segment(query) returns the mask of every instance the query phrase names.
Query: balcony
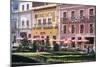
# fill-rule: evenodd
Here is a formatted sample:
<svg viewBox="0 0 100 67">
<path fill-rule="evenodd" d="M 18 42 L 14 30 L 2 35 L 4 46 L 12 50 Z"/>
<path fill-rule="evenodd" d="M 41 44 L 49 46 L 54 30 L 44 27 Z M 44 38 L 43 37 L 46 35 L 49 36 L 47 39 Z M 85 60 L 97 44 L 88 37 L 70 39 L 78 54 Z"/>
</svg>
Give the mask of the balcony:
<svg viewBox="0 0 100 67">
<path fill-rule="evenodd" d="M 78 22 L 83 23 L 88 21 L 88 19 L 84 16 L 78 16 L 74 17 L 71 17 L 71 22 Z"/>
<path fill-rule="evenodd" d="M 77 22 L 78 21 L 78 17 L 76 17 L 72 16 L 71 18 L 71 22 Z"/>
<path fill-rule="evenodd" d="M 36 24 L 35 23 L 33 28 L 36 29 L 34 28 L 41 29 L 42 25 Z"/>
<path fill-rule="evenodd" d="M 61 22 L 64 24 L 66 24 L 68 22 L 68 18 L 61 18 Z"/>
<path fill-rule="evenodd" d="M 80 16 L 79 18 L 79 22 L 85 22 L 86 20 L 84 16 Z"/>
<path fill-rule="evenodd" d="M 39 24 L 34 24 L 34 28 L 52 28 L 53 26 L 53 24 L 51 23 L 46 23 L 48 24 L 43 24 L 37 25 Z"/>
<path fill-rule="evenodd" d="M 94 15 L 90 15 L 92 16 L 89 16 L 89 22 L 96 22 L 96 17 Z"/>
</svg>

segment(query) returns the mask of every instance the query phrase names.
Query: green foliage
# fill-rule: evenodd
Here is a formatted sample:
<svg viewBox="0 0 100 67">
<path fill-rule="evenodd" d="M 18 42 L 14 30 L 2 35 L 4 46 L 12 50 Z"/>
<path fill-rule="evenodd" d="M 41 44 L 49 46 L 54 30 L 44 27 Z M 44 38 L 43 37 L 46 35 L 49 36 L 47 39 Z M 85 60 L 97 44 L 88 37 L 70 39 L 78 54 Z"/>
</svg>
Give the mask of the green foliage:
<svg viewBox="0 0 100 67">
<path fill-rule="evenodd" d="M 47 51 L 51 51 L 51 47 L 50 44 L 46 44 L 45 47 Z"/>
<path fill-rule="evenodd" d="M 95 61 L 96 60 L 96 56 L 95 53 L 88 54 L 84 53 L 74 53 L 60 52 L 34 52 L 36 53 L 32 52 L 30 53 L 14 53 L 14 54 L 23 56 L 27 57 L 38 60 L 39 62 L 48 64 L 61 63 L 69 63 L 82 62 Z M 58 54 L 58 55 L 57 56 L 57 54 Z"/>
<path fill-rule="evenodd" d="M 38 47 L 36 44 L 33 44 L 32 49 L 33 52 L 37 52 L 36 51 Z"/>
<path fill-rule="evenodd" d="M 59 51 L 59 45 L 58 44 L 54 44 L 54 51 Z"/>
<path fill-rule="evenodd" d="M 21 43 L 19 46 L 14 52 L 25 52 L 30 51 L 29 46 L 28 40 L 26 39 L 24 39 L 20 41 Z"/>
<path fill-rule="evenodd" d="M 27 48 L 28 46 L 28 40 L 26 39 L 25 39 L 21 40 L 21 42 L 22 46 Z"/>
</svg>

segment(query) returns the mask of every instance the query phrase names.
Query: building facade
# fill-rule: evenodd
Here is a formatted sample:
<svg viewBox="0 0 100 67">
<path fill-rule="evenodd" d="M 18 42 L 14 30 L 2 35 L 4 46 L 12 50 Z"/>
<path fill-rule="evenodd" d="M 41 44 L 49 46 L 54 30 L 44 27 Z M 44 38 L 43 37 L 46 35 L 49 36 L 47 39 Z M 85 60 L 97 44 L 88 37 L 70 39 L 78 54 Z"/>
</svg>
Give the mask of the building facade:
<svg viewBox="0 0 100 67">
<path fill-rule="evenodd" d="M 19 5 L 17 6 L 19 6 L 18 15 L 18 23 L 16 24 L 17 26 L 17 37 L 23 37 L 21 38 L 25 37 L 30 38 L 32 37 L 32 27 L 33 25 L 32 20 L 35 20 L 33 19 L 32 18 L 32 13 L 31 9 L 34 7 L 43 5 L 47 5 L 43 2 L 36 2 L 32 1 L 34 2 L 26 1 L 28 2 L 24 1 L 19 1 Z"/>
<path fill-rule="evenodd" d="M 10 35 L 11 39 L 10 37 L 11 43 L 15 43 L 16 41 L 16 34 L 17 36 L 16 31 L 17 29 L 16 24 L 18 21 L 18 14 L 13 12 L 12 12 L 11 16 L 11 20 L 10 23 L 11 21 L 10 30 L 11 28 L 10 32 L 11 34 Z"/>
<path fill-rule="evenodd" d="M 18 13 L 16 13 L 18 10 L 18 6 L 19 2 L 16 0 L 11 0 L 11 8 L 9 9 L 11 9 L 10 22 L 10 43 L 12 44 L 16 42 L 16 24 L 18 21 Z"/>
<path fill-rule="evenodd" d="M 95 48 L 95 43 L 96 35 L 95 37 L 96 27 L 96 7 L 92 5 L 85 5 L 69 4 L 56 4 L 40 2 L 28 2 L 20 1 L 18 5 L 18 11 L 14 13 L 13 14 L 12 21 L 16 23 L 15 24 L 11 23 L 13 25 L 12 32 L 12 33 L 15 32 L 17 33 L 13 35 L 13 38 L 21 37 L 21 38 L 25 37 L 30 38 L 49 38 L 51 46 L 53 46 L 53 39 L 58 40 L 69 40 L 73 41 L 73 44 L 68 46 L 71 47 L 79 48 L 83 49 L 89 47 Z M 87 40 L 87 42 L 82 42 L 83 39 L 83 41 Z M 79 41 L 81 42 L 78 42 Z"/>
<path fill-rule="evenodd" d="M 76 44 L 72 45 L 70 46 L 72 47 L 77 47 L 83 49 L 89 47 L 87 46 L 92 46 L 90 47 L 95 48 L 95 34 L 96 36 L 95 32 L 96 28 L 95 23 L 96 25 L 96 19 L 95 21 L 96 17 L 96 8 L 95 6 L 87 5 L 61 5 L 60 8 L 60 22 L 61 20 L 60 25 L 60 39 L 66 39 L 79 41 L 77 40 L 83 40 L 85 39 L 89 41 L 83 44 L 81 43 L 83 42 L 73 42 Z"/>
<path fill-rule="evenodd" d="M 54 4 L 48 4 L 50 5 L 39 6 L 41 7 L 36 7 L 33 9 L 32 16 L 34 17 L 31 17 L 35 20 L 32 20 L 33 24 L 32 35 L 33 33 L 33 38 L 37 38 L 35 37 L 42 38 L 56 39 L 58 39 L 59 35 L 58 34 L 58 29 L 57 16 L 57 11 L 56 6 L 58 5 Z M 52 43 L 51 41 L 50 43 Z"/>
<path fill-rule="evenodd" d="M 17 32 L 17 37 L 26 37 L 31 38 L 32 32 L 32 24 L 31 17 L 32 13 L 31 15 L 31 10 L 30 10 L 32 7 L 32 2 L 25 2 L 21 1 L 23 2 L 19 2 L 19 6 L 18 17 L 18 21 L 16 25 L 17 25 L 17 30 L 16 34 Z"/>
</svg>

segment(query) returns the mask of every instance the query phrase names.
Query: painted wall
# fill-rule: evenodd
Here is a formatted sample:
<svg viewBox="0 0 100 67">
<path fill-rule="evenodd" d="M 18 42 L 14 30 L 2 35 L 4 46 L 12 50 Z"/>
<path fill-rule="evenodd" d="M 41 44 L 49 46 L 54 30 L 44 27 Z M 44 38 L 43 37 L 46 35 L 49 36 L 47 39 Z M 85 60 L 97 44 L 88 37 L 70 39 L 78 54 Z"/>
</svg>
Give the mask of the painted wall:
<svg viewBox="0 0 100 67">
<path fill-rule="evenodd" d="M 32 7 L 32 2 L 24 2 L 20 1 L 19 4 L 18 18 L 18 23 L 16 24 L 17 26 L 17 37 L 20 37 L 20 33 L 22 32 L 26 32 L 28 37 L 28 34 L 32 34 L 32 15 L 30 10 Z M 27 9 L 27 4 L 29 4 L 29 9 Z M 24 5 L 24 10 L 22 10 L 22 5 Z M 27 25 L 27 19 L 29 21 L 29 25 Z M 22 21 L 24 21 L 24 25 L 22 25 Z"/>
<path fill-rule="evenodd" d="M 29 9 L 28 10 L 32 8 L 32 2 L 22 2 L 22 0 L 19 4 L 19 11 L 27 11 L 27 4 L 29 4 Z M 22 10 L 22 5 L 24 5 L 24 10 Z"/>
<path fill-rule="evenodd" d="M 19 15 L 20 22 L 19 20 L 19 28 L 32 28 L 32 24 L 31 15 L 31 11 L 27 12 L 25 12 L 19 13 L 20 17 Z M 29 22 L 29 26 L 27 26 L 27 19 Z M 24 21 L 24 26 L 22 26 L 22 21 Z"/>
<path fill-rule="evenodd" d="M 56 21 L 58 20 L 57 17 L 56 12 L 56 8 L 55 7 L 53 8 L 49 8 L 32 11 L 35 13 L 32 13 L 33 18 L 32 16 L 33 20 L 34 18 L 33 23 L 34 21 L 33 25 L 34 23 L 32 31 L 33 36 L 36 35 L 40 35 L 41 32 L 45 32 L 45 35 L 49 35 L 50 38 L 54 38 L 52 37 L 55 36 L 58 38 L 58 31 L 59 33 L 57 26 L 58 22 Z M 37 29 L 35 26 L 35 24 L 38 25 L 38 19 L 41 19 L 42 21 L 41 23 L 43 24 L 43 18 L 46 18 L 46 23 L 48 23 L 48 18 L 51 18 L 52 23 L 51 26 L 53 28 L 49 28 L 48 30 L 48 28 L 44 29 L 44 28 Z M 44 26 L 46 26 L 45 24 Z M 35 18 L 35 16 L 36 16 L 36 17 Z M 48 27 L 48 26 L 47 25 L 47 27 Z M 56 28 L 55 29 L 55 27 L 56 27 Z"/>
<path fill-rule="evenodd" d="M 89 17 L 89 9 L 94 9 L 94 13 L 93 11 L 95 17 L 95 7 L 94 6 L 84 5 L 77 5 L 75 6 L 71 5 L 67 6 L 69 7 L 61 6 L 60 7 L 60 18 L 63 18 L 63 12 L 66 12 L 68 20 L 66 20 L 66 24 L 62 24 L 62 21 L 61 24 L 61 28 L 60 32 L 61 30 L 60 36 L 62 36 L 62 38 L 66 36 L 67 37 L 72 37 L 76 35 L 76 34 L 79 35 L 77 34 L 81 35 L 80 34 L 82 35 L 86 35 L 90 36 L 91 35 L 91 36 L 95 35 L 95 22 L 93 23 L 89 23 L 89 19 L 88 21 Z M 84 10 L 84 15 L 86 19 L 85 18 L 85 22 L 81 23 L 80 21 L 79 23 L 79 19 L 77 22 L 73 23 L 71 23 L 71 12 L 74 11 L 75 11 L 75 17 L 79 17 L 80 15 L 80 10 Z M 92 35 L 89 33 L 90 28 L 89 27 L 90 24 L 93 24 L 94 28 L 94 33 Z M 73 35 L 70 30 L 71 30 L 71 25 L 75 25 L 75 32 Z M 84 32 L 81 34 L 80 31 L 80 25 L 83 24 L 84 26 Z M 63 30 L 63 26 L 66 25 L 66 32 L 64 35 Z"/>
</svg>

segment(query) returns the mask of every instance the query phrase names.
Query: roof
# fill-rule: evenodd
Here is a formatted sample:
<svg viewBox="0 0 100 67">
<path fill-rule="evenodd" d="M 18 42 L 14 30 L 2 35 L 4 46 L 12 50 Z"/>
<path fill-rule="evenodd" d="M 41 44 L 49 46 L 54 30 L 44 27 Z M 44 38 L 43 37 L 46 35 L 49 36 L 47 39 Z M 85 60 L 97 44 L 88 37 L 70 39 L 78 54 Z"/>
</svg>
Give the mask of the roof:
<svg viewBox="0 0 100 67">
<path fill-rule="evenodd" d="M 43 8 L 55 7 L 58 5 L 56 4 L 47 4 L 49 5 L 45 5 L 32 8 L 32 10 L 45 9 Z"/>
</svg>

